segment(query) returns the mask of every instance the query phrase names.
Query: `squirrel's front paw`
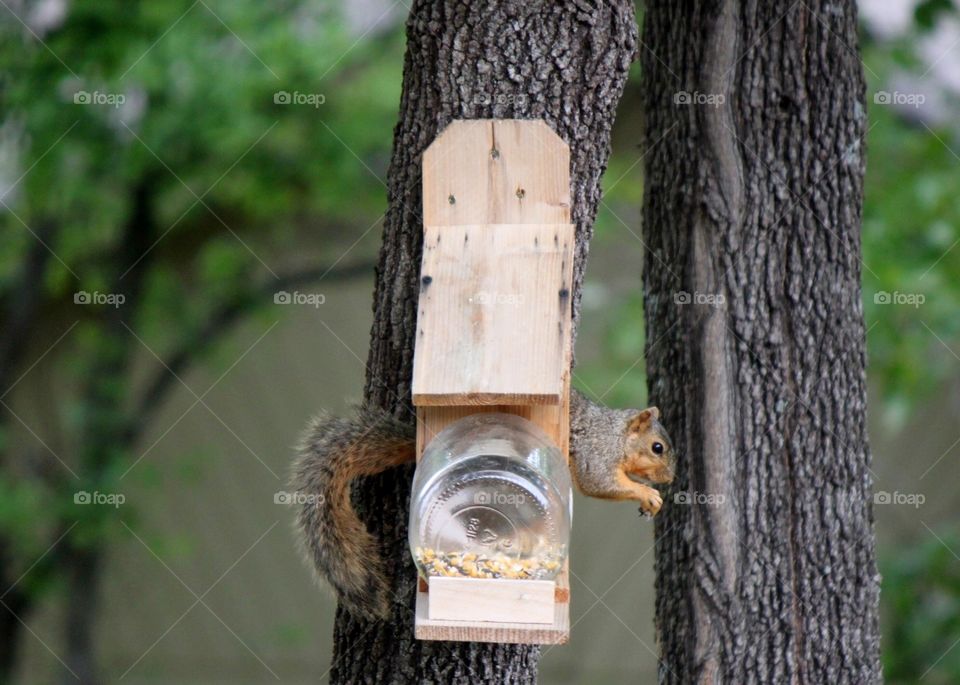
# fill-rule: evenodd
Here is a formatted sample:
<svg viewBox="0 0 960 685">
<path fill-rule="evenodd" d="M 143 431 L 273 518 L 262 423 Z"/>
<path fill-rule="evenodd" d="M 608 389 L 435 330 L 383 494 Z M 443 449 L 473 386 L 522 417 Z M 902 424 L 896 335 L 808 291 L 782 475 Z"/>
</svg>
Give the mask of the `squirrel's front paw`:
<svg viewBox="0 0 960 685">
<path fill-rule="evenodd" d="M 648 491 L 639 497 L 640 507 L 641 513 L 651 517 L 655 515 L 660 511 L 663 501 L 659 492 L 649 487 Z"/>
</svg>

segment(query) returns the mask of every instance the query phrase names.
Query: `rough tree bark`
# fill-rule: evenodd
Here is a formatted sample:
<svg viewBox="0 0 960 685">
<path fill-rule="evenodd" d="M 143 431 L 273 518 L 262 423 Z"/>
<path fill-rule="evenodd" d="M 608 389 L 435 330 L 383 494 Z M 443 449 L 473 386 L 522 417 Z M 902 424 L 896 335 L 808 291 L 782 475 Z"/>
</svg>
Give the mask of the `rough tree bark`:
<svg viewBox="0 0 960 685">
<path fill-rule="evenodd" d="M 674 432 L 681 459 L 673 494 L 687 492 L 688 507 L 670 500 L 656 522 L 657 628 L 662 651 L 661 683 L 870 683 L 879 681 L 878 593 L 865 414 L 865 337 L 860 288 L 860 228 L 866 118 L 854 3 L 821 0 L 756 2 L 656 0 L 646 10 L 642 56 L 648 145 L 644 209 L 647 358 L 650 394 Z"/>
<path fill-rule="evenodd" d="M 599 181 L 608 157 L 610 128 L 636 46 L 636 27 L 632 1 L 470 2 L 463 0 L 420 0 L 413 5 L 407 25 L 407 48 L 399 117 L 388 179 L 388 208 L 377 275 L 365 397 L 369 402 L 410 418 L 410 388 L 422 233 L 420 164 L 422 151 L 451 120 L 480 118 L 543 118 L 569 145 L 571 149 L 571 191 L 577 234 L 574 299 L 575 321 L 587 247 L 600 195 Z M 331 681 L 339 683 L 377 682 L 520 683 L 535 682 L 539 648 L 494 644 L 419 642 L 412 638 L 415 569 L 406 546 L 410 469 L 401 469 L 358 484 L 355 493 L 359 511 L 369 528 L 384 539 L 383 553 L 390 562 L 395 598 L 393 617 L 387 622 L 366 623 L 339 609 L 335 630 Z"/>
</svg>

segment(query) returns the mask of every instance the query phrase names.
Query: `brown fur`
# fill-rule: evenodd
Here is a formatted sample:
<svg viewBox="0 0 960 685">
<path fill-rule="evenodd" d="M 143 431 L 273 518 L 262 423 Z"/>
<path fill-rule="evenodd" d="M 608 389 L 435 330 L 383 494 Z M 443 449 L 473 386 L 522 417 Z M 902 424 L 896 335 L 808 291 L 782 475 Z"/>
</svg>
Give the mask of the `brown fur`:
<svg viewBox="0 0 960 685">
<path fill-rule="evenodd" d="M 379 410 L 361 408 L 353 418 L 337 418 L 323 413 L 314 420 L 303 435 L 293 469 L 292 486 L 301 496 L 308 495 L 296 519 L 305 554 L 317 572 L 332 585 L 341 604 L 352 612 L 370 619 L 386 618 L 390 611 L 390 583 L 381 560 L 378 541 L 368 532 L 354 510 L 350 498 L 350 483 L 358 476 L 373 475 L 415 459 L 415 428 Z M 651 515 L 658 513 L 663 501 L 651 483 L 669 483 L 673 477 L 673 455 L 669 438 L 659 421 L 659 411 L 654 407 L 640 411 L 608 409 L 592 402 L 577 391 L 571 391 L 571 474 L 582 494 L 605 499 L 639 501 L 642 510 Z M 654 442 L 660 442 L 665 450 L 658 456 L 651 449 Z"/>
<path fill-rule="evenodd" d="M 575 390 L 571 390 L 571 471 L 579 490 L 585 495 L 605 499 L 638 501 L 644 514 L 655 515 L 662 507 L 662 498 L 652 484 L 672 482 L 674 472 L 674 456 L 669 436 L 659 421 L 659 410 L 655 407 L 639 410 L 616 410 L 597 405 Z M 664 451 L 658 455 L 653 452 L 654 442 L 660 442 Z"/>
<path fill-rule="evenodd" d="M 293 469 L 292 487 L 305 501 L 296 519 L 305 553 L 319 575 L 326 579 L 336 592 L 341 603 L 352 612 L 370 619 L 385 618 L 390 610 L 389 581 L 383 570 L 378 542 L 367 530 L 356 514 L 351 501 L 351 483 L 357 477 L 377 474 L 391 467 L 411 462 L 415 459 L 415 435 L 413 427 L 397 420 L 384 412 L 361 408 L 353 419 L 337 418 L 323 413 L 313 420 L 302 437 Z"/>
</svg>

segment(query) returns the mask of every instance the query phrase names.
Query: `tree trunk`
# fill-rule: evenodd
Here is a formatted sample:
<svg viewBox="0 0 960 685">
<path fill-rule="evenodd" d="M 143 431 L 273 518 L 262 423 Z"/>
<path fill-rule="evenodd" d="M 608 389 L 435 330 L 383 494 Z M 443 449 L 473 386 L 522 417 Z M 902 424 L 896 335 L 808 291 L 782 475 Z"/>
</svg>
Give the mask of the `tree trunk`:
<svg viewBox="0 0 960 685">
<path fill-rule="evenodd" d="M 138 343 L 130 328 L 135 322 L 150 259 L 144 257 L 156 233 L 152 173 L 148 175 L 132 188 L 130 214 L 123 229 L 117 265 L 135 264 L 125 279 L 118 272 L 111 291 L 126 296 L 123 305 L 108 309 L 98 327 L 99 339 L 83 384 L 83 418 L 80 441 L 80 472 L 93 491 L 110 492 L 120 483 L 111 479 L 116 467 L 129 457 L 130 444 L 129 419 L 125 411 L 130 401 L 130 371 Z M 99 591 L 107 546 L 101 532 L 82 542 L 76 538 L 64 541 L 68 553 L 63 563 L 68 599 L 64 621 L 67 672 L 61 673 L 62 681 L 90 685 L 101 682 L 95 647 L 95 632 L 100 600 Z M 116 515 L 104 507 L 95 507 L 74 533 L 80 538 L 86 525 L 95 531 L 105 524 L 105 518 Z"/>
<path fill-rule="evenodd" d="M 20 646 L 24 632 L 20 620 L 27 620 L 32 604 L 26 594 L 15 588 L 4 592 L 0 600 L 0 683 L 9 683 L 13 681 L 18 659 Z M 4 588 L 10 588 L 11 584 L 4 579 Z"/>
<path fill-rule="evenodd" d="M 656 525 L 656 620 L 662 653 L 661 683 L 871 683 L 879 681 L 878 593 L 865 414 L 865 337 L 860 288 L 860 229 L 866 117 L 854 2 L 762 2 L 650 2 L 645 16 L 643 65 L 648 146 L 644 208 L 647 353 L 649 392 L 675 434 L 679 455 L 678 479 Z"/>
<path fill-rule="evenodd" d="M 15 382 L 15 375 L 19 369 L 24 351 L 28 348 L 31 337 L 28 333 L 34 326 L 41 306 L 42 288 L 35 285 L 44 282 L 47 269 L 52 257 L 47 247 L 57 235 L 57 226 L 49 221 L 41 221 L 37 239 L 28 252 L 17 280 L 8 290 L 9 295 L 0 302 L 4 325 L 0 326 L 0 387 L 10 389 Z M 22 587 L 16 587 L 19 576 L 14 542 L 5 536 L 0 536 L 0 683 L 11 682 L 16 667 L 24 624 L 35 602 Z M 9 409 L 4 403 L 0 408 L 0 433 L 6 432 L 11 414 Z M 13 460 L 6 444 L 0 454 L 0 464 L 8 468 Z"/>
<path fill-rule="evenodd" d="M 585 258 L 600 195 L 599 181 L 608 157 L 610 130 L 629 66 L 635 54 L 636 28 L 632 2 L 621 0 L 595 4 L 582 1 L 473 3 L 462 0 L 415 1 L 407 25 L 407 44 L 401 104 L 388 180 L 389 202 L 377 275 L 365 397 L 368 401 L 410 419 L 410 389 L 422 236 L 420 155 L 442 129 L 454 119 L 497 118 L 543 118 L 570 145 L 572 212 L 577 231 L 573 302 L 575 324 Z M 414 641 L 413 610 L 416 571 L 407 548 L 407 519 L 411 469 L 399 469 L 359 484 L 355 493 L 360 514 L 373 532 L 383 538 L 396 600 L 391 621 L 368 624 L 339 609 L 335 629 L 332 683 L 384 682 L 501 683 L 535 683 L 539 649 L 532 646 Z"/>
<path fill-rule="evenodd" d="M 70 565 L 67 570 L 67 586 L 70 591 L 67 599 L 64 619 L 65 627 L 66 662 L 70 670 L 61 673 L 59 681 L 65 685 L 94 685 L 100 682 L 94 635 L 94 629 L 99 608 L 99 595 L 102 567 L 102 549 L 96 548 L 75 550 L 70 558 Z"/>
</svg>

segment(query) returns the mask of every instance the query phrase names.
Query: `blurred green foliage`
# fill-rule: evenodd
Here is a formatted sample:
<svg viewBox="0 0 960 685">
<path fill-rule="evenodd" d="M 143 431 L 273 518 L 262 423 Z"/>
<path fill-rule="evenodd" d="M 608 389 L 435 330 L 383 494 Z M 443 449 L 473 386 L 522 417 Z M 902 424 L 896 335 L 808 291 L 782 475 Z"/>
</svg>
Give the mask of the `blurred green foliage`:
<svg viewBox="0 0 960 685">
<path fill-rule="evenodd" d="M 148 446 L 153 411 L 164 397 L 150 399 L 151 383 L 183 353 L 177 373 L 212 354 L 232 321 L 273 306 L 271 283 L 343 257 L 370 258 L 369 251 L 347 254 L 387 207 L 384 177 L 400 91 L 403 41 L 398 25 L 362 40 L 343 18 L 341 2 L 254 2 L 250 0 L 75 0 L 64 4 L 65 16 L 40 21 L 32 3 L 0 7 L 0 304 L 5 327 L 20 308 L 28 314 L 28 335 L 13 343 L 14 373 L 0 379 L 5 407 L 0 410 L 0 565 L 5 588 L 30 568 L 15 589 L 35 602 L 64 575 L 78 549 L 101 549 L 120 528 L 120 513 L 114 507 L 74 505 L 75 491 L 123 492 L 126 471 Z M 46 400 L 47 423 L 58 438 L 39 444 L 12 411 L 29 381 L 7 396 L 7 388 L 66 330 L 49 362 L 57 364 L 58 393 Z M 82 292 L 124 296 L 120 308 L 76 301 Z M 147 464 L 130 475 L 148 490 L 158 477 Z M 188 485 L 199 478 L 192 464 L 175 470 Z M 31 566 L 62 532 L 63 540 L 41 565 Z M 26 268 L 40 241 L 45 245 L 39 269 Z M 127 504 L 122 515 L 128 523 L 136 513 Z"/>
<path fill-rule="evenodd" d="M 905 121 L 888 107 L 873 104 L 870 108 L 871 129 L 868 138 L 868 165 L 863 230 L 863 281 L 871 380 L 883 390 L 886 423 L 893 429 L 901 427 L 914 406 L 949 379 L 956 377 L 956 342 L 960 337 L 960 321 L 956 314 L 960 305 L 960 251 L 958 247 L 960 216 L 960 195 L 956 194 L 960 161 L 950 147 L 958 149 L 955 132 L 929 130 L 923 125 Z M 886 293 L 913 295 L 917 305 L 884 303 Z"/>
<path fill-rule="evenodd" d="M 865 40 L 864 59 L 870 90 L 868 97 L 869 129 L 863 229 L 863 299 L 868 330 L 869 380 L 881 393 L 881 424 L 892 434 L 901 429 L 924 401 L 928 402 L 950 382 L 956 383 L 960 345 L 960 230 L 960 198 L 957 181 L 960 170 L 960 134 L 955 118 L 943 113 L 956 111 L 957 98 L 944 90 L 942 102 L 932 107 L 921 105 L 915 114 L 878 103 L 876 96 L 896 74 L 921 91 L 931 66 L 917 59 L 916 41 L 940 19 L 958 16 L 952 3 L 935 0 L 918 4 L 915 29 L 891 44 Z M 955 526 L 938 537 L 930 531 L 920 531 L 922 542 L 912 542 L 880 552 L 884 676 L 890 683 L 960 683 L 960 651 L 955 649 L 960 629 L 960 542 Z M 907 296 L 912 304 L 889 304 L 896 292 Z M 927 116 L 939 108 L 940 116 Z"/>
<path fill-rule="evenodd" d="M 955 550 L 960 550 L 960 535 L 955 532 L 905 546 L 881 556 L 884 572 L 882 601 L 885 626 L 883 660 L 885 679 L 891 683 L 915 683 L 921 680 L 932 685 L 950 685 L 960 682 L 960 650 L 954 649 L 960 636 L 960 558 Z"/>
</svg>

